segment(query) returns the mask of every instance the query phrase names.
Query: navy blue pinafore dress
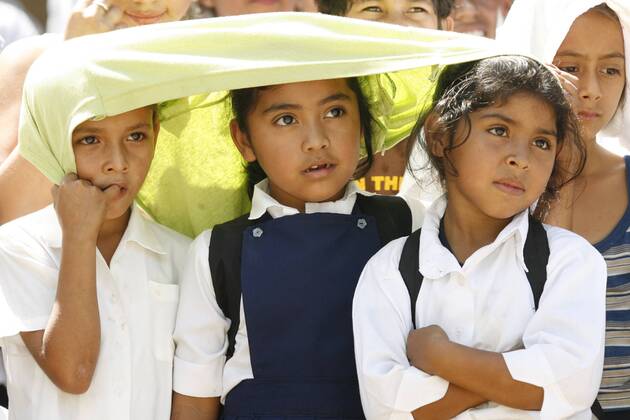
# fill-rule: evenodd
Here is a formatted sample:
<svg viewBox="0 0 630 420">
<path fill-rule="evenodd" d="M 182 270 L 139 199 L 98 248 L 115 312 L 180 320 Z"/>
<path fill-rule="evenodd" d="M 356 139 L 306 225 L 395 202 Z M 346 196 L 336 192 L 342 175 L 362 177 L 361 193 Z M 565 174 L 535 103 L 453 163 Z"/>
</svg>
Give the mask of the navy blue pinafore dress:
<svg viewBox="0 0 630 420">
<path fill-rule="evenodd" d="M 267 218 L 243 229 L 240 265 L 240 283 L 254 379 L 244 380 L 227 394 L 222 414 L 225 420 L 246 419 L 284 420 L 291 419 L 363 419 L 354 355 L 351 312 L 353 295 L 361 272 L 368 259 L 383 245 L 375 217 L 359 211 L 356 206 L 351 215 L 325 213 L 301 214 L 274 219 Z"/>
</svg>

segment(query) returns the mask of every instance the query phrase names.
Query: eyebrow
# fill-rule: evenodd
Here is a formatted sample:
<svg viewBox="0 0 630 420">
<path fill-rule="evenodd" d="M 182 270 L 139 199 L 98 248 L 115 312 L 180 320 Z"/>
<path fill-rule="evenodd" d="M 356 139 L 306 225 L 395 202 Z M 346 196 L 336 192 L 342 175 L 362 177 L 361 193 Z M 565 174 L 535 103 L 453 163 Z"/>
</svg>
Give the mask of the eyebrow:
<svg viewBox="0 0 630 420">
<path fill-rule="evenodd" d="M 276 103 L 278 104 L 273 104 L 264 110 L 263 114 L 284 110 L 300 109 L 304 108 L 301 105 L 289 103 Z M 319 101 L 317 105 L 324 105 L 328 103 L 341 100 L 344 101 L 349 101 L 351 100 L 350 96 L 344 93 L 340 92 L 339 93 L 333 94 Z"/>
<path fill-rule="evenodd" d="M 488 119 L 495 118 L 504 121 L 509 124 L 518 125 L 518 123 L 513 119 L 509 117 L 499 113 L 491 113 L 480 115 L 479 119 Z M 539 127 L 537 130 L 538 133 L 552 136 L 557 137 L 557 132 L 554 130 L 549 130 Z"/>
<path fill-rule="evenodd" d="M 556 56 L 560 56 L 579 57 L 585 57 L 585 55 L 572 50 L 568 50 L 566 51 L 562 51 L 557 53 Z M 614 58 L 621 59 L 625 60 L 625 55 L 622 53 L 618 52 L 614 52 L 612 53 L 606 54 L 599 57 L 599 59 L 605 59 Z"/>
<path fill-rule="evenodd" d="M 100 133 L 106 131 L 99 127 L 92 127 L 88 126 L 86 127 L 79 127 L 74 130 L 73 134 L 77 134 L 86 133 L 86 134 L 93 133 Z M 150 128 L 152 125 L 148 123 L 139 123 L 132 126 L 126 128 L 126 131 L 132 131 L 143 128 L 146 129 Z"/>
</svg>

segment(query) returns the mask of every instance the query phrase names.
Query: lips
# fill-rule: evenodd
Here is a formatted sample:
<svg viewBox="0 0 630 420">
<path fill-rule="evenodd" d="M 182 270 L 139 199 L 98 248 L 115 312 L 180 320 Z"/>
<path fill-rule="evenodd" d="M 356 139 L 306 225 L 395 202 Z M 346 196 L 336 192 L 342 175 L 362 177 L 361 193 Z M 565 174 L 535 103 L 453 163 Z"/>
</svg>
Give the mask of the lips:
<svg viewBox="0 0 630 420">
<path fill-rule="evenodd" d="M 140 25 L 152 24 L 155 23 L 160 22 L 167 12 L 166 10 L 158 12 L 151 11 L 147 12 L 125 11 L 125 15 L 126 15 Z"/>
<path fill-rule="evenodd" d="M 334 165 L 330 163 L 319 163 L 311 165 L 304 170 L 305 173 L 310 173 L 331 169 L 336 165 Z"/>
<path fill-rule="evenodd" d="M 600 117 L 601 115 L 602 114 L 595 111 L 583 110 L 584 111 L 579 111 L 577 114 L 580 120 L 592 120 Z"/>
<path fill-rule="evenodd" d="M 493 182 L 493 185 L 502 191 L 510 195 L 521 195 L 525 193 L 525 188 L 522 183 L 517 180 L 509 179 L 504 179 Z"/>
</svg>

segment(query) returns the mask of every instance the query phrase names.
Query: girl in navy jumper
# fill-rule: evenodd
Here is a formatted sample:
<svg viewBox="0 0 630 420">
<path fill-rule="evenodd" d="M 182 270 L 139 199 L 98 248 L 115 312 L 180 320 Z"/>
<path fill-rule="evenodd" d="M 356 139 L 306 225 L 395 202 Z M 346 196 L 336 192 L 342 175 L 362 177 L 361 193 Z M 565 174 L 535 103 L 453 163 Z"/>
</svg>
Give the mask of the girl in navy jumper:
<svg viewBox="0 0 630 420">
<path fill-rule="evenodd" d="M 351 180 L 365 173 L 372 161 L 370 116 L 357 79 L 336 79 L 245 89 L 233 92 L 231 96 L 235 118 L 231 123 L 231 132 L 235 143 L 248 165 L 253 207 L 249 214 L 200 234 L 192 247 L 182 293 L 175 336 L 176 341 L 174 414 L 187 418 L 215 418 L 222 402 L 224 418 L 287 418 L 293 416 L 337 418 L 363 418 L 354 363 L 351 317 L 351 301 L 360 272 L 370 256 L 391 239 L 408 234 L 413 218 L 407 204 L 399 198 L 372 196 L 361 191 Z M 367 153 L 365 160 L 359 160 L 362 141 Z"/>
</svg>

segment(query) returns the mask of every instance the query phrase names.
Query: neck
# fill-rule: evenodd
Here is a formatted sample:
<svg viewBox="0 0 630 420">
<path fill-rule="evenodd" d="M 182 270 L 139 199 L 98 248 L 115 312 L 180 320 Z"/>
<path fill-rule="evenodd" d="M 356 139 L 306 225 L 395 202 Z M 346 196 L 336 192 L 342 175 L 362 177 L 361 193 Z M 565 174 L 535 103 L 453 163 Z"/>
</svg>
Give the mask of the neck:
<svg viewBox="0 0 630 420">
<path fill-rule="evenodd" d="M 109 266 L 109 264 L 113 256 L 128 225 L 131 212 L 129 208 L 123 215 L 117 218 L 104 221 L 101 227 L 97 241 L 97 248 Z"/>
<path fill-rule="evenodd" d="M 622 159 L 602 146 L 598 144 L 595 138 L 591 139 L 585 140 L 587 157 L 585 165 L 580 177 L 586 177 L 597 174 L 610 169 L 611 162 L 611 158 Z"/>
<path fill-rule="evenodd" d="M 481 214 L 475 214 L 469 211 L 463 210 L 454 203 L 449 202 L 444 213 L 444 224 L 445 234 L 453 253 L 458 261 L 464 261 L 480 248 L 493 242 L 501 231 L 508 225 L 511 219 L 497 219 Z"/>
</svg>

